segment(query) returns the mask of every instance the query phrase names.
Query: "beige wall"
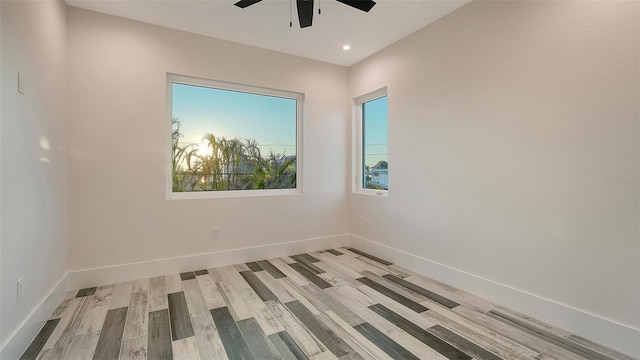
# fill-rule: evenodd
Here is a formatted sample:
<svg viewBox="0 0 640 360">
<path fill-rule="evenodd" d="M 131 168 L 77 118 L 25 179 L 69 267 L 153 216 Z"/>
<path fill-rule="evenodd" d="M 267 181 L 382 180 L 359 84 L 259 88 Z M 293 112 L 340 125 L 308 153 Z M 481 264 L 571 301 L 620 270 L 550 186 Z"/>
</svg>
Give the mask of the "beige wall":
<svg viewBox="0 0 640 360">
<path fill-rule="evenodd" d="M 82 10 L 69 7 L 69 77 L 67 95 L 69 101 L 70 177 L 69 268 L 73 270 L 114 265 L 343 234 L 347 232 L 347 206 L 346 183 L 348 140 L 348 97 L 346 68 Z M 168 119 L 166 113 L 166 72 L 299 92 L 306 94 L 304 125 L 304 195 L 194 200 L 165 200 Z M 212 227 L 221 227 L 222 240 L 210 240 Z"/>
<path fill-rule="evenodd" d="M 388 198 L 352 195 L 350 202 L 350 233 L 629 326 L 640 328 L 639 158 L 639 2 L 536 2 L 478 1 L 468 5 L 350 68 L 350 94 L 351 98 L 388 85 L 389 107 L 389 146 L 390 190 Z M 361 227 L 362 217 L 369 220 L 368 230 Z"/>
<path fill-rule="evenodd" d="M 29 322 L 30 317 L 65 274 L 67 266 L 67 146 L 64 108 L 65 98 L 64 93 L 66 58 L 66 7 L 62 1 L 1 1 L 1 61 L 2 67 L 0 144 L 1 142 L 0 193 L 1 280 L 0 343 L 2 349 L 20 326 L 36 333 L 43 323 Z M 17 92 L 17 72 L 24 74 L 25 94 Z M 22 298 L 18 301 L 16 297 L 16 281 L 22 277 Z M 3 351 L 0 357 L 6 359 L 17 358 L 20 354 Z"/>
</svg>

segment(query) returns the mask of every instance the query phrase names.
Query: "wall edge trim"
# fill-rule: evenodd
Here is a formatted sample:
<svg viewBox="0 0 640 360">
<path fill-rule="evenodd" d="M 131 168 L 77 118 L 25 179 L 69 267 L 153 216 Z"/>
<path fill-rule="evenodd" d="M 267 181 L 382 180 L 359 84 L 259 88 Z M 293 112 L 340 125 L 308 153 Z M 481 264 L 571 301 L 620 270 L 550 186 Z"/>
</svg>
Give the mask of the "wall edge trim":
<svg viewBox="0 0 640 360">
<path fill-rule="evenodd" d="M 0 359 L 17 359 L 21 356 L 49 318 L 53 312 L 62 301 L 66 293 L 68 292 L 69 272 L 65 272 L 62 276 L 45 297 L 29 312 L 27 316 L 9 336 L 0 349 Z"/>
<path fill-rule="evenodd" d="M 640 330 L 628 325 L 560 303 L 556 301 L 454 268 L 383 244 L 350 234 L 349 245 L 353 247 L 383 258 L 403 267 L 486 299 L 494 303 L 528 315 L 547 323 L 620 352 L 640 359 L 640 346 L 638 342 L 640 335 Z"/>
<path fill-rule="evenodd" d="M 105 267 L 75 270 L 69 272 L 69 288 L 74 289 L 118 283 L 151 277 L 222 266 L 297 254 L 305 252 L 323 250 L 347 245 L 350 237 L 346 234 L 340 234 L 258 246 L 224 250 L 212 252 L 124 264 Z"/>
</svg>

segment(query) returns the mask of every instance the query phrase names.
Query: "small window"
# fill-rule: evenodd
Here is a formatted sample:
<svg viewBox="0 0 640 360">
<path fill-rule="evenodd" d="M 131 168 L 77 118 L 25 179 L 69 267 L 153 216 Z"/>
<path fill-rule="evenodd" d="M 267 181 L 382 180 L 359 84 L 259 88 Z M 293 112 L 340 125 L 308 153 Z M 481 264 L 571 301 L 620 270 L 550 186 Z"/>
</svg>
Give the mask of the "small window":
<svg viewBox="0 0 640 360">
<path fill-rule="evenodd" d="M 389 188 L 389 173 L 387 133 L 388 123 L 388 105 L 386 87 L 355 99 L 356 113 L 356 142 L 356 159 L 353 163 L 357 164 L 354 190 L 358 192 L 379 195 L 387 195 Z"/>
<path fill-rule="evenodd" d="M 168 112 L 170 119 L 171 146 L 170 151 L 170 167 L 167 194 L 172 199 L 264 195 L 277 195 L 297 193 L 301 192 L 301 135 L 303 94 L 168 74 Z"/>
</svg>

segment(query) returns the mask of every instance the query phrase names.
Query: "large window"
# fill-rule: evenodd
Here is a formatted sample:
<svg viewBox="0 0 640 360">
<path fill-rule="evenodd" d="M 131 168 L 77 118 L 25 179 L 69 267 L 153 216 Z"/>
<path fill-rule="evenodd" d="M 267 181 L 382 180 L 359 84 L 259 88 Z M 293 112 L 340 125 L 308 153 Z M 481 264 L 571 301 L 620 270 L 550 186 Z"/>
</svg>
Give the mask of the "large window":
<svg viewBox="0 0 640 360">
<path fill-rule="evenodd" d="M 387 117 L 388 109 L 386 87 L 355 99 L 356 113 L 356 142 L 356 149 L 355 153 L 356 159 L 355 182 L 354 191 L 378 195 L 386 195 L 389 188 L 389 173 L 387 133 Z"/>
<path fill-rule="evenodd" d="M 168 74 L 167 86 L 171 131 L 170 178 L 168 182 L 168 198 L 189 198 L 287 194 L 301 192 L 301 156 L 302 94 Z"/>
</svg>

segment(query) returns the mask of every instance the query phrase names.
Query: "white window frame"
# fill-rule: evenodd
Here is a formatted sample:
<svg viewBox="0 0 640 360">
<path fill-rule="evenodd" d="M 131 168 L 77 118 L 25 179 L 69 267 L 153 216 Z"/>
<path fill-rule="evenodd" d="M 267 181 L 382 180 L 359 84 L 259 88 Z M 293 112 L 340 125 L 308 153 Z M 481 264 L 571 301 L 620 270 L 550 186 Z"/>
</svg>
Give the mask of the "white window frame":
<svg viewBox="0 0 640 360">
<path fill-rule="evenodd" d="M 387 86 L 360 96 L 353 99 L 353 137 L 352 141 L 353 147 L 353 158 L 352 189 L 352 193 L 387 197 L 390 190 L 376 190 L 363 188 L 363 181 L 362 177 L 364 172 L 363 155 L 363 117 L 362 108 L 363 104 L 386 96 L 388 97 Z M 391 178 L 389 172 L 387 177 Z M 388 133 L 387 135 L 387 144 L 388 142 Z M 387 119 L 387 127 L 388 125 L 388 117 Z"/>
<path fill-rule="evenodd" d="M 166 162 L 167 166 L 166 177 L 166 200 L 221 198 L 246 197 L 297 195 L 303 193 L 303 165 L 304 161 L 303 152 L 303 120 L 304 94 L 295 92 L 234 83 L 189 76 L 167 73 L 166 89 L 167 93 L 166 115 L 167 121 L 167 138 L 165 147 L 167 152 Z M 227 190 L 217 191 L 173 192 L 172 187 L 172 136 L 172 87 L 173 83 L 206 87 L 218 89 L 284 98 L 296 100 L 296 188 L 286 189 Z"/>
</svg>

